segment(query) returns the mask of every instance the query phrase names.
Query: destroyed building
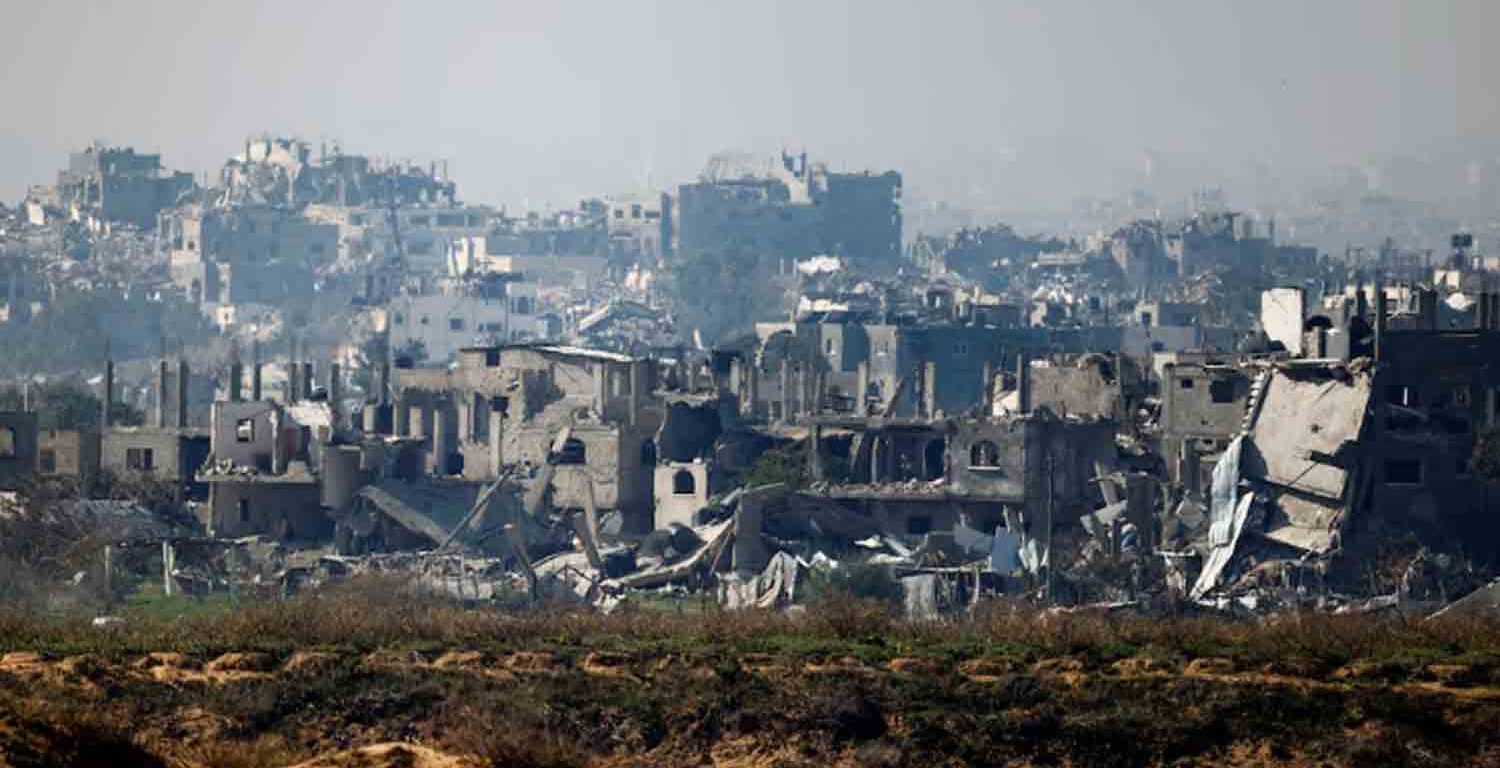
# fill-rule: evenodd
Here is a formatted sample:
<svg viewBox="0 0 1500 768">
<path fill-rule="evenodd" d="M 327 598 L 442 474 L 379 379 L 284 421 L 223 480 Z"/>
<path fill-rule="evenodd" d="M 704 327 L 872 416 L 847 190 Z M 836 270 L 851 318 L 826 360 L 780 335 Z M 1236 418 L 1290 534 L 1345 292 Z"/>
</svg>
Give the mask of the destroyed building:
<svg viewBox="0 0 1500 768">
<path fill-rule="evenodd" d="M 699 182 L 680 186 L 676 199 L 675 251 L 688 258 L 746 251 L 790 260 L 822 254 L 835 254 L 867 266 L 893 266 L 901 254 L 900 174 L 894 172 L 849 174 L 831 172 L 823 165 L 810 165 L 806 155 L 781 154 L 780 162 L 761 169 L 725 156 L 716 157 Z"/>
<path fill-rule="evenodd" d="M 37 459 L 38 441 L 37 414 L 21 411 L 0 411 L 0 491 L 19 491 L 33 474 Z"/>
<path fill-rule="evenodd" d="M 180 196 L 195 187 L 192 173 L 169 171 L 163 168 L 160 155 L 138 153 L 131 147 L 120 148 L 96 145 L 70 155 L 68 168 L 58 174 L 57 189 L 59 206 L 76 216 L 95 216 L 107 222 L 130 224 L 144 231 L 155 226 L 158 213 L 176 204 Z"/>
<path fill-rule="evenodd" d="M 206 208 L 189 204 L 163 215 L 163 233 L 169 252 L 172 280 L 191 300 L 202 305 L 281 304 L 291 300 L 311 298 L 315 288 L 314 270 L 338 257 L 338 232 L 334 226 L 309 222 L 297 212 L 277 207 Z"/>
<path fill-rule="evenodd" d="M 98 455 L 100 470 L 112 476 L 150 480 L 173 488 L 178 498 L 203 498 L 207 491 L 195 478 L 196 471 L 210 454 L 210 437 L 207 430 L 190 424 L 189 367 L 185 360 L 179 360 L 175 372 L 165 359 L 157 365 L 155 380 L 155 413 L 151 423 L 138 426 L 122 426 L 114 424 L 113 409 L 115 389 L 113 360 L 106 363 Z"/>
<path fill-rule="evenodd" d="M 344 153 L 336 144 L 330 149 L 326 142 L 320 145 L 315 156 L 310 142 L 294 138 L 264 136 L 245 140 L 243 153 L 229 159 L 221 170 L 221 181 L 229 205 L 280 205 L 290 207 L 321 204 L 349 207 L 404 204 L 447 205 L 456 200 L 456 186 L 446 178 L 446 162 L 441 175 L 435 162 L 425 168 L 409 163 L 389 162 L 360 155 Z"/>
<path fill-rule="evenodd" d="M 464 349 L 453 368 L 401 368 L 395 372 L 392 434 L 421 440 L 427 452 L 426 465 L 436 475 L 495 480 L 506 465 L 554 466 L 551 491 L 555 507 L 581 509 L 590 506 L 620 514 L 626 531 L 650 530 L 655 461 L 655 439 L 662 415 L 655 393 L 655 374 L 649 361 L 609 352 L 554 346 L 493 346 Z"/>
<path fill-rule="evenodd" d="M 431 363 L 445 363 L 455 358 L 463 348 L 504 344 L 541 338 L 545 332 L 539 322 L 538 287 L 512 274 L 440 282 L 433 293 L 406 293 L 392 298 L 382 310 L 390 342 L 395 350 L 419 349 Z"/>
</svg>

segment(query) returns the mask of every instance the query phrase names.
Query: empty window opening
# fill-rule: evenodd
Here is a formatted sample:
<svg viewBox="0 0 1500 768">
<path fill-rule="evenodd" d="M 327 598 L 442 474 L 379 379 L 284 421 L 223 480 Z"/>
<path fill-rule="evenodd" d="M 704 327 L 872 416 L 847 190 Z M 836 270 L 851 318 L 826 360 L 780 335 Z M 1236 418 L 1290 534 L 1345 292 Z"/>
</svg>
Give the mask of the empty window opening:
<svg viewBox="0 0 1500 768">
<path fill-rule="evenodd" d="M 577 438 L 569 438 L 564 444 L 562 450 L 557 454 L 556 465 L 582 465 L 587 463 L 587 453 L 585 444 Z"/>
<path fill-rule="evenodd" d="M 927 480 L 934 480 L 944 476 L 946 472 L 946 439 L 936 439 L 929 442 L 925 447 L 923 453 L 923 478 Z"/>
<path fill-rule="evenodd" d="M 693 495 L 696 491 L 696 480 L 691 472 L 685 469 L 675 472 L 672 479 L 672 486 L 673 494 L 681 496 L 686 495 Z"/>
<path fill-rule="evenodd" d="M 54 449 L 46 448 L 39 451 L 39 471 L 44 474 L 51 474 L 57 471 L 56 453 Z"/>
<path fill-rule="evenodd" d="M 1235 399 L 1235 383 L 1231 380 L 1225 379 L 1210 382 L 1209 389 L 1211 401 L 1215 403 L 1232 403 Z"/>
<path fill-rule="evenodd" d="M 982 440 L 971 445 L 970 458 L 970 466 L 974 468 L 994 468 L 999 466 L 999 450 L 996 444 L 987 440 Z"/>
<path fill-rule="evenodd" d="M 154 468 L 154 450 L 150 448 L 127 448 L 126 453 L 126 464 L 128 469 L 143 471 L 152 471 Z"/>
<path fill-rule="evenodd" d="M 242 524 L 248 524 L 251 519 L 251 514 L 250 499 L 238 499 L 237 506 L 238 521 Z"/>
</svg>

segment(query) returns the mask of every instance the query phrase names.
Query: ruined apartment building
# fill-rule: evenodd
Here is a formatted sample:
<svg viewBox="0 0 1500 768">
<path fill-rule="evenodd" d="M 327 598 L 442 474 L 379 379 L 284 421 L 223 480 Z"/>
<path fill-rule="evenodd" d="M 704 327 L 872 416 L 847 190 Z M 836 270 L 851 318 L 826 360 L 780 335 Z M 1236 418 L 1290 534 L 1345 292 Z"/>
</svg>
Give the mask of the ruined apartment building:
<svg viewBox="0 0 1500 768">
<path fill-rule="evenodd" d="M 828 482 L 815 492 L 859 512 L 896 535 L 918 537 L 930 532 L 951 530 L 959 524 L 986 532 L 1007 524 L 1007 513 L 1016 513 L 1034 536 L 1046 529 L 1049 520 L 1071 519 L 1064 516 L 1092 509 L 1100 499 L 1096 485 L 1090 482 L 1098 467 L 1111 468 L 1116 464 L 1115 436 L 1117 421 L 1058 417 L 1047 410 L 1000 417 L 931 419 L 824 417 L 813 419 L 814 480 Z M 844 455 L 835 452 L 824 434 L 844 430 L 854 435 Z M 821 467 L 826 453 L 847 470 L 843 477 L 832 477 Z"/>
<path fill-rule="evenodd" d="M 338 482 L 321 477 L 313 470 L 347 466 L 326 459 L 338 449 L 329 445 L 333 418 L 326 404 L 305 402 L 289 405 L 263 400 L 241 401 L 236 387 L 231 387 L 231 400 L 213 403 L 210 431 L 210 455 L 196 475 L 209 489 L 208 503 L 200 509 L 201 522 L 213 535 L 230 538 L 264 534 L 280 541 L 325 540 L 332 536 L 333 519 L 323 505 L 325 484 Z"/>
<path fill-rule="evenodd" d="M 408 204 L 394 209 L 383 206 L 357 206 L 345 207 L 323 204 L 309 205 L 303 213 L 309 221 L 336 228 L 336 241 L 350 254 L 402 260 L 409 271 L 427 275 L 447 274 L 453 241 L 465 238 L 485 238 L 496 224 L 497 211 L 490 206 L 451 204 Z"/>
<path fill-rule="evenodd" d="M 162 167 L 160 155 L 138 153 L 132 148 L 114 148 L 98 145 L 70 155 L 68 168 L 59 173 L 57 187 L 59 202 L 63 208 L 84 214 L 95 213 L 105 221 L 130 224 L 142 229 L 149 229 L 156 225 L 158 213 L 176 204 L 180 196 L 194 187 L 193 175 L 185 172 L 170 172 Z"/>
<path fill-rule="evenodd" d="M 425 294 L 405 294 L 392 298 L 382 310 L 391 345 L 395 351 L 418 347 L 425 353 L 425 361 L 436 364 L 445 363 L 457 358 L 462 349 L 480 346 L 506 344 L 539 339 L 545 332 L 539 317 L 538 285 L 517 279 L 502 279 L 498 276 L 493 279 L 452 280 L 441 283 L 436 292 Z"/>
<path fill-rule="evenodd" d="M 559 508 L 584 509 L 591 502 L 600 510 L 620 511 L 627 531 L 649 531 L 652 527 L 652 503 L 656 456 L 655 437 L 663 417 L 651 361 L 607 352 L 559 346 L 493 346 L 462 350 L 453 368 L 398 368 L 389 427 L 394 435 L 420 439 L 428 448 L 428 469 L 436 475 L 493 480 L 508 463 L 535 467 L 555 464 L 553 504 Z M 367 426 L 380 426 L 381 417 L 366 415 Z"/>
<path fill-rule="evenodd" d="M 809 165 L 806 155 L 782 155 L 780 164 L 766 171 L 734 176 L 732 170 L 722 176 L 680 186 L 676 204 L 675 250 L 687 257 L 728 256 L 743 252 L 789 260 L 822 254 L 836 254 L 867 266 L 894 265 L 901 255 L 902 220 L 900 211 L 901 177 L 898 172 L 847 174 L 829 172 L 824 165 Z"/>
<path fill-rule="evenodd" d="M 211 453 L 208 430 L 190 425 L 189 391 L 190 375 L 187 361 L 179 360 L 174 371 L 167 360 L 158 363 L 154 390 L 156 405 L 151 423 L 138 426 L 122 426 L 113 424 L 112 415 L 115 392 L 114 363 L 107 360 L 103 383 L 104 397 L 101 408 L 103 426 L 99 434 L 99 463 L 101 472 L 111 476 L 149 479 L 174 487 L 180 497 L 202 498 L 206 489 L 196 481 L 195 473 Z"/>
<path fill-rule="evenodd" d="M 426 167 L 406 162 L 388 162 L 362 155 L 344 153 L 338 145 L 321 142 L 316 153 L 310 142 L 294 138 L 261 136 L 245 140 L 243 153 L 228 160 L 221 171 L 221 180 L 230 204 L 274 204 L 292 207 L 310 205 L 386 207 L 392 205 L 452 205 L 456 200 L 456 186 L 448 178 L 445 162 L 440 175 L 438 163 L 429 163 Z"/>
<path fill-rule="evenodd" d="M 277 304 L 290 298 L 312 296 L 314 269 L 330 263 L 338 256 L 338 233 L 336 227 L 310 222 L 294 211 L 273 207 L 206 208 L 192 204 L 163 215 L 163 234 L 168 245 L 173 282 L 195 302 L 208 305 L 230 305 L 248 303 Z"/>
</svg>

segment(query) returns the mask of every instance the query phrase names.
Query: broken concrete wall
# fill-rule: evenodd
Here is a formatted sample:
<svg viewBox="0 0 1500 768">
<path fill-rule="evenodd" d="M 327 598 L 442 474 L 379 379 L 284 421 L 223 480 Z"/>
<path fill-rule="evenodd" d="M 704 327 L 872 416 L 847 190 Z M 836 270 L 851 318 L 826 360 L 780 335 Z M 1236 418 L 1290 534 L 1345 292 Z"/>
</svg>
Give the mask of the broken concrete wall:
<svg viewBox="0 0 1500 768">
<path fill-rule="evenodd" d="M 193 482 L 193 474 L 206 460 L 210 451 L 210 441 L 207 436 L 191 431 L 184 432 L 173 428 L 129 427 L 114 427 L 104 432 L 101 439 L 101 465 L 104 471 L 116 474 L 143 474 L 163 481 L 186 484 Z"/>
<path fill-rule="evenodd" d="M 1108 356 L 1095 354 L 1069 359 L 1032 361 L 1030 365 L 1031 408 L 1045 407 L 1062 416 L 1076 415 L 1115 419 L 1121 418 L 1124 405 L 1123 379 L 1118 360 Z"/>
<path fill-rule="evenodd" d="M 279 405 L 268 402 L 221 402 L 214 402 L 211 420 L 211 446 L 215 461 L 229 461 L 238 467 L 254 467 L 263 472 L 271 472 L 277 426 L 284 423 Z"/>
<path fill-rule="evenodd" d="M 722 432 L 717 402 L 713 399 L 677 399 L 665 404 L 663 420 L 656 437 L 656 450 L 661 461 L 688 462 L 711 455 L 714 444 Z"/>
<path fill-rule="evenodd" d="M 1188 450 L 1195 451 L 1203 460 L 1198 465 L 1206 468 L 1243 426 L 1250 397 L 1252 381 L 1249 374 L 1233 366 L 1189 363 L 1163 365 L 1160 390 L 1161 408 L 1161 454 L 1167 458 L 1174 481 L 1186 482 L 1178 473 L 1178 457 Z"/>
<path fill-rule="evenodd" d="M 254 477 L 241 479 L 221 479 L 210 482 L 210 501 L 202 513 L 206 518 L 201 522 L 216 536 L 228 538 L 263 535 L 283 541 L 324 541 L 333 534 L 333 522 L 322 509 L 319 486 L 311 477 L 291 482 L 279 482 L 272 479 Z"/>
<path fill-rule="evenodd" d="M 670 462 L 656 466 L 654 470 L 654 528 L 662 529 L 674 523 L 689 526 L 695 525 L 694 515 L 707 505 L 710 492 L 710 478 L 707 464 L 700 462 Z"/>
<path fill-rule="evenodd" d="M 87 486 L 100 472 L 100 433 L 96 430 L 42 430 L 38 434 L 37 469 L 38 475 L 66 477 L 83 482 Z"/>
<path fill-rule="evenodd" d="M 1305 291 L 1299 287 L 1279 287 L 1263 291 L 1261 298 L 1260 323 L 1263 331 L 1271 341 L 1281 343 L 1294 358 L 1303 355 L 1303 335 L 1306 312 Z"/>
</svg>

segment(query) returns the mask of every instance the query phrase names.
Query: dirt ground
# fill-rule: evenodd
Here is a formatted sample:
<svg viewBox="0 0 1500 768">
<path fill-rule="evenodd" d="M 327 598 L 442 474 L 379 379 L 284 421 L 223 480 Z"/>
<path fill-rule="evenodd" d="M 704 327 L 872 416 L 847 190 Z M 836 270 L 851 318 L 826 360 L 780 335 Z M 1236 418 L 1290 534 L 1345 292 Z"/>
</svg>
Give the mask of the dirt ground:
<svg viewBox="0 0 1500 768">
<path fill-rule="evenodd" d="M 1010 765 L 1027 766 L 1411 766 L 1500 765 L 1500 692 L 1486 674 L 1463 664 L 1436 664 L 1392 678 L 1391 669 L 1365 663 L 1325 669 L 1276 664 L 1248 670 L 1229 658 L 1199 658 L 1186 663 L 1134 657 L 1103 664 L 1084 656 L 1059 656 L 1024 664 L 1002 657 L 895 656 L 881 661 L 798 652 L 743 653 L 707 648 L 700 654 L 634 652 L 628 649 L 539 648 L 503 651 L 450 647 L 353 652 L 339 649 L 216 653 L 167 652 L 112 656 L 11 651 L 0 658 L 0 766 L 128 765 L 151 766 L 296 766 L 300 768 L 463 768 L 485 766 L 719 766 L 723 768 L 790 766 Z"/>
</svg>

